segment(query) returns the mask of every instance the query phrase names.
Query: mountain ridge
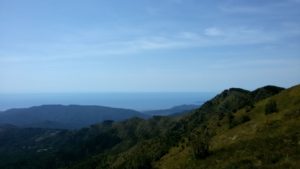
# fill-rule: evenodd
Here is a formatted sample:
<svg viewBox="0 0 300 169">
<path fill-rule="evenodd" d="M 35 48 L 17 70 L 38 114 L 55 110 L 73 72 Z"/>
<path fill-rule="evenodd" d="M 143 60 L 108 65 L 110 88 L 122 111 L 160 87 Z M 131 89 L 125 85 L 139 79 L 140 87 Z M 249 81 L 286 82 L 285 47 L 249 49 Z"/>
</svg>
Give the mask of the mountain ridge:
<svg viewBox="0 0 300 169">
<path fill-rule="evenodd" d="M 190 105 L 186 104 L 182 104 L 184 105 L 179 105 L 171 107 L 172 108 L 165 109 L 151 110 L 147 111 L 143 111 L 142 113 L 150 115 L 159 115 L 163 116 L 174 115 L 178 115 L 184 113 L 189 112 L 200 107 L 200 105 L 188 104 Z"/>
<path fill-rule="evenodd" d="M 259 89 L 265 93 L 256 99 L 257 94 L 250 94 L 254 91 L 238 90 L 225 90 L 192 112 L 181 117 L 155 116 L 149 119 L 133 118 L 118 122 L 106 121 L 75 131 L 39 129 L 6 129 L 12 132 L 6 132 L 5 128 L 0 134 L 0 155 L 0 169 L 9 166 L 13 169 L 18 168 L 18 162 L 28 159 L 23 168 L 37 169 L 39 168 L 52 169 L 56 168 L 65 169 L 172 169 L 202 169 L 231 169 L 235 168 L 248 169 L 258 168 L 269 169 L 275 169 L 288 168 L 295 169 L 299 166 L 300 152 L 299 142 L 300 138 L 300 85 L 285 89 L 281 89 L 276 92 L 269 88 Z M 274 112 L 268 113 L 265 109 L 271 102 L 275 103 L 276 108 Z M 7 148 L 12 155 L 4 155 Z M 26 144 L 26 149 L 20 150 Z M 25 152 L 27 158 L 23 157 Z M 56 160 L 53 162 L 54 156 Z"/>
</svg>

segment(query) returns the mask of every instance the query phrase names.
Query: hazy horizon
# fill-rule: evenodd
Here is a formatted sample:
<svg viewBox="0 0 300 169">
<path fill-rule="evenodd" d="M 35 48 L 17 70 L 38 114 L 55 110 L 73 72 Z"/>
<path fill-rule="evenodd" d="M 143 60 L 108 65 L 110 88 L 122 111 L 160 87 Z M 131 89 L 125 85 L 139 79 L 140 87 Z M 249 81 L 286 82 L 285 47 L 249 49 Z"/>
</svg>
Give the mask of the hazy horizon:
<svg viewBox="0 0 300 169">
<path fill-rule="evenodd" d="M 132 109 L 140 111 L 151 110 L 166 109 L 171 107 L 185 104 L 189 104 L 200 105 L 215 95 L 215 93 L 201 92 L 170 92 L 166 93 L 162 92 L 148 93 L 150 92 L 144 93 L 139 92 L 131 93 L 107 93 L 80 93 L 40 94 L 0 94 L 0 112 L 12 108 L 26 108 L 34 106 L 47 105 L 55 105 L 59 104 L 64 105 L 92 105 L 105 106 L 119 108 L 125 108 Z"/>
</svg>

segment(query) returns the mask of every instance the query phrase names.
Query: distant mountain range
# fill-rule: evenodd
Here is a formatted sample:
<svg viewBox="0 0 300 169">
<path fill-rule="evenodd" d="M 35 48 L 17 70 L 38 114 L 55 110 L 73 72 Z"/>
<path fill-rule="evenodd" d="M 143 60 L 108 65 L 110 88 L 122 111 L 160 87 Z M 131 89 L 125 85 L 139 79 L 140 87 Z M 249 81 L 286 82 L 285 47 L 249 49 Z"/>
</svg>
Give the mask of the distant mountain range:
<svg viewBox="0 0 300 169">
<path fill-rule="evenodd" d="M 92 124 L 101 122 L 107 120 L 118 121 L 123 120 L 134 117 L 147 118 L 149 116 L 134 110 L 118 108 L 114 108 L 101 106 L 93 106 L 71 105 L 66 106 L 64 105 L 41 105 L 43 106 L 38 106 L 27 108 L 10 109 L 2 112 L 0 112 L 0 124 L 10 124 L 22 127 L 52 128 L 71 129 L 86 127 Z"/>
<path fill-rule="evenodd" d="M 106 120 L 119 121 L 127 119 L 134 117 L 145 118 L 149 118 L 152 116 L 159 116 L 178 115 L 186 113 L 191 111 L 199 107 L 198 105 L 185 105 L 175 106 L 169 109 L 154 110 L 141 112 L 129 109 L 107 107 L 103 106 L 94 106 L 72 105 L 42 105 L 28 108 L 23 108 L 11 109 L 1 112 L 0 113 L 0 124 L 11 124 L 20 127 L 44 128 L 61 129 L 76 129 L 89 126 L 96 123 L 100 123 Z"/>
</svg>

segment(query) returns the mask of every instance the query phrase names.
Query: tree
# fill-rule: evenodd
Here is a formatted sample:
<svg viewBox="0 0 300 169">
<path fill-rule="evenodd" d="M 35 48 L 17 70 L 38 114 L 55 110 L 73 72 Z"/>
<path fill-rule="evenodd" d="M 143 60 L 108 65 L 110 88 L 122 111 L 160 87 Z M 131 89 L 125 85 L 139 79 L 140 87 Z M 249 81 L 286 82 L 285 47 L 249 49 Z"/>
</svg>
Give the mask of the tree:
<svg viewBox="0 0 300 169">
<path fill-rule="evenodd" d="M 209 129 L 205 126 L 200 129 L 201 130 L 197 130 L 193 132 L 192 133 L 190 139 L 192 150 L 195 157 L 195 158 L 200 159 L 202 159 L 208 156 L 209 154 L 209 149 L 210 141 L 212 137 L 212 135 L 209 131 Z"/>
<path fill-rule="evenodd" d="M 246 106 L 245 109 L 246 112 L 249 112 L 255 107 L 253 103 L 251 102 L 250 101 L 249 105 Z"/>
<path fill-rule="evenodd" d="M 234 119 L 234 115 L 230 112 L 228 113 L 227 114 L 228 121 L 229 125 L 229 128 L 232 128 L 236 126 Z"/>
<path fill-rule="evenodd" d="M 273 113 L 278 112 L 277 104 L 276 101 L 272 100 L 270 100 L 266 103 L 265 108 L 265 114 L 269 114 Z"/>
</svg>

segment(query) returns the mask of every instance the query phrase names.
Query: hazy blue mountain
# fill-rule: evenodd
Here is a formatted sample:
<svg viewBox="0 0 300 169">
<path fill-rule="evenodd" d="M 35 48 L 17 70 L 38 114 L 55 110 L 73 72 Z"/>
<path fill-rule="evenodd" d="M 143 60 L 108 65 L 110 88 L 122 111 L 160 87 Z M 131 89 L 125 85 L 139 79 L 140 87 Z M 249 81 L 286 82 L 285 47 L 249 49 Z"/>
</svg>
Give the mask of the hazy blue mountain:
<svg viewBox="0 0 300 169">
<path fill-rule="evenodd" d="M 105 120 L 109 120 L 118 121 L 127 119 L 133 117 L 139 117 L 144 118 L 148 116 L 137 111 L 128 109 L 116 108 L 107 107 L 101 106 L 93 106 L 71 105 L 66 106 L 62 105 L 41 105 L 43 106 L 38 106 L 27 108 L 10 109 L 1 113 L 0 114 L 0 123 L 5 124 L 10 124 L 23 127 L 28 127 L 51 128 L 79 128 L 88 126 L 95 123 L 101 122 Z"/>
<path fill-rule="evenodd" d="M 172 107 L 168 109 L 154 110 L 147 111 L 143 111 L 144 114 L 151 115 L 158 115 L 165 116 L 170 115 L 179 114 L 187 112 L 189 112 L 200 107 L 201 106 L 197 105 L 192 104 L 190 105 L 181 105 Z"/>
</svg>

